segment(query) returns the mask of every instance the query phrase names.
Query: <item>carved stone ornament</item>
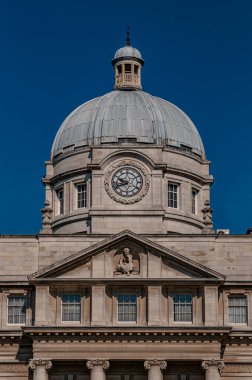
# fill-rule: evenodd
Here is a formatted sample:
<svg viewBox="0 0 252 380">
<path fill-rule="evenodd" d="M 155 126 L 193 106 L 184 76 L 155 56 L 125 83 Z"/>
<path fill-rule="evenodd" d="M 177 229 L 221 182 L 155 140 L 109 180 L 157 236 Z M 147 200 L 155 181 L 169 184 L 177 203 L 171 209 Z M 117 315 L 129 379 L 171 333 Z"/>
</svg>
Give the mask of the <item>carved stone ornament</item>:
<svg viewBox="0 0 252 380">
<path fill-rule="evenodd" d="M 51 227 L 52 217 L 52 213 L 53 211 L 51 207 L 50 208 L 50 203 L 47 199 L 44 204 L 45 206 L 45 207 L 41 209 L 42 217 L 42 227 L 43 229 L 47 229 Z"/>
<path fill-rule="evenodd" d="M 118 273 L 126 274 L 128 276 L 133 272 L 135 268 L 134 269 L 133 257 L 131 253 L 129 248 L 124 248 L 123 253 L 121 256 L 115 272 Z"/>
<path fill-rule="evenodd" d="M 210 204 L 209 200 L 206 200 L 204 204 L 206 206 L 202 209 L 203 217 L 203 224 L 204 222 L 205 226 L 212 227 L 213 225 L 212 220 L 212 216 L 213 210 L 210 206 Z"/>
<path fill-rule="evenodd" d="M 105 370 L 107 370 L 109 367 L 110 366 L 109 361 L 105 360 L 101 360 L 97 359 L 95 360 L 88 360 L 86 364 L 87 368 L 90 370 L 91 370 L 96 366 L 100 366 Z"/>
<path fill-rule="evenodd" d="M 127 159 L 118 161 L 111 166 L 105 175 L 104 185 L 107 192 L 110 197 L 117 202 L 125 204 L 132 204 L 141 200 L 145 196 L 149 189 L 150 185 L 150 176 L 148 172 L 144 166 L 138 162 L 134 160 L 125 160 Z M 122 167 L 128 167 L 134 169 L 134 168 L 138 170 L 143 178 L 143 181 L 141 189 L 137 194 L 129 197 L 124 197 L 120 195 L 113 190 L 112 185 L 112 178 L 114 174 L 117 169 Z"/>
<path fill-rule="evenodd" d="M 29 368 L 33 370 L 37 369 L 35 368 L 39 366 L 45 367 L 46 370 L 49 370 L 52 366 L 52 362 L 50 360 L 42 359 L 32 359 L 29 364 Z"/>
<path fill-rule="evenodd" d="M 227 364 L 222 372 L 223 373 L 250 373 L 252 377 L 252 364 L 245 363 L 243 364 Z"/>
<path fill-rule="evenodd" d="M 210 360 L 204 360 L 202 363 L 202 369 L 206 370 L 210 367 L 217 367 L 219 371 L 220 370 L 221 370 L 225 367 L 224 362 L 225 361 L 221 360 L 212 359 Z"/>
<path fill-rule="evenodd" d="M 159 370 L 165 370 L 167 367 L 167 363 L 166 361 L 162 361 L 154 359 L 152 360 L 148 360 L 144 362 L 144 367 L 147 371 L 148 370 L 153 366 L 157 366 L 161 369 Z"/>
</svg>

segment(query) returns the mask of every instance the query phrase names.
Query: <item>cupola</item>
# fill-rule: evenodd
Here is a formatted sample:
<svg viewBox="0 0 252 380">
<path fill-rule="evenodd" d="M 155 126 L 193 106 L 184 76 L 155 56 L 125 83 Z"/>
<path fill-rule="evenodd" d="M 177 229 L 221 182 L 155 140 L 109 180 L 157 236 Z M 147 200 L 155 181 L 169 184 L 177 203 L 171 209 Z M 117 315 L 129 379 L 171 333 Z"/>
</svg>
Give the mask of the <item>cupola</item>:
<svg viewBox="0 0 252 380">
<path fill-rule="evenodd" d="M 141 81 L 141 69 L 144 64 L 144 62 L 139 51 L 131 46 L 130 41 L 129 31 L 127 31 L 126 45 L 118 50 L 117 51 L 113 60 L 112 59 L 112 64 L 114 68 L 115 76 L 115 81 L 114 90 L 142 90 Z"/>
</svg>

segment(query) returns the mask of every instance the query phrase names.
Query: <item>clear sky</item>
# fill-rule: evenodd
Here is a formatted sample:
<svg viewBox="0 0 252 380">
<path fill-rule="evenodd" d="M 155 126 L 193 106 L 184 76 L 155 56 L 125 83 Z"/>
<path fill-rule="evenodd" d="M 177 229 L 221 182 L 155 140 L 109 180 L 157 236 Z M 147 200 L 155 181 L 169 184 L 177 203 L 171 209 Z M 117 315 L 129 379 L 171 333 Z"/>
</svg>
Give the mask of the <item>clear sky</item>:
<svg viewBox="0 0 252 380">
<path fill-rule="evenodd" d="M 40 180 L 44 173 L 44 161 L 49 159 L 54 136 L 63 120 L 75 107 L 88 100 L 113 90 L 113 72 L 111 61 L 116 50 L 124 44 L 128 18 L 131 23 L 131 44 L 140 50 L 145 61 L 143 72 L 143 84 L 144 90 L 174 103 L 189 115 L 200 132 L 215 180 L 212 190 L 211 204 L 214 210 L 214 228 L 229 228 L 233 234 L 245 233 L 247 228 L 252 226 L 252 172 L 251 165 L 252 107 L 252 0 L 180 0 L 172 1 L 126 0 L 9 0 L 1 2 L 0 17 L 0 94 L 1 134 L 0 167 L 1 171 L 0 202 L 0 234 L 33 234 L 39 232 L 41 219 L 40 211 L 44 201 L 44 190 Z"/>
</svg>

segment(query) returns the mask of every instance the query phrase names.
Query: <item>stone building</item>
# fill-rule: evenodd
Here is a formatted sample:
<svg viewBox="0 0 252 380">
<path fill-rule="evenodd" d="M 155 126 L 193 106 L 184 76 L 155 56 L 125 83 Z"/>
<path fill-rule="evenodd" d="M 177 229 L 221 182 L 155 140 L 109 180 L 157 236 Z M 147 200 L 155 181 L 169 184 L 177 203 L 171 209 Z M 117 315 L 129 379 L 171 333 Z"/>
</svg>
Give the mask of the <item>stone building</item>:
<svg viewBox="0 0 252 380">
<path fill-rule="evenodd" d="M 0 299 L 1 317 L 0 378 L 8 380 L 163 380 L 217 380 L 252 379 L 252 297 L 252 234 L 235 235 L 216 233 L 213 228 L 210 201 L 210 189 L 213 179 L 209 172 L 210 163 L 206 158 L 204 147 L 196 127 L 187 115 L 173 104 L 144 92 L 141 85 L 141 72 L 144 62 L 139 51 L 131 46 L 128 38 L 125 46 L 117 51 L 112 62 L 115 74 L 114 91 L 89 101 L 72 112 L 62 124 L 55 138 L 43 181 L 45 188 L 45 205 L 42 211 L 42 230 L 35 236 L 0 235 L 0 272 L 1 290 Z"/>
</svg>

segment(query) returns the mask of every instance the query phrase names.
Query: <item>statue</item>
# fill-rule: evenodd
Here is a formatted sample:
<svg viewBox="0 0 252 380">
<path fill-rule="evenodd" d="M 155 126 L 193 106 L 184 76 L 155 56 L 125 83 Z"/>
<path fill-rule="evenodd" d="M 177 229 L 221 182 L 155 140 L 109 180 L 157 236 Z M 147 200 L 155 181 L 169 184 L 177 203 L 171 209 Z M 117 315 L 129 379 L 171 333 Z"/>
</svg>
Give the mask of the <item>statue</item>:
<svg viewBox="0 0 252 380">
<path fill-rule="evenodd" d="M 128 248 L 124 248 L 123 253 L 120 258 L 119 262 L 116 269 L 117 272 L 120 272 L 129 276 L 134 269 L 133 258 L 132 254 L 130 253 L 130 249 Z"/>
<path fill-rule="evenodd" d="M 209 200 L 206 200 L 204 204 L 205 207 L 201 210 L 203 214 L 203 222 L 205 226 L 202 231 L 203 234 L 210 234 L 214 233 L 213 226 L 212 216 L 213 210 L 210 206 L 210 204 Z"/>
<path fill-rule="evenodd" d="M 50 233 L 52 232 L 51 229 L 52 213 L 53 211 L 50 206 L 50 203 L 47 199 L 45 202 L 45 206 L 42 210 L 41 208 L 42 216 L 42 230 L 39 232 L 44 233 Z"/>
</svg>

